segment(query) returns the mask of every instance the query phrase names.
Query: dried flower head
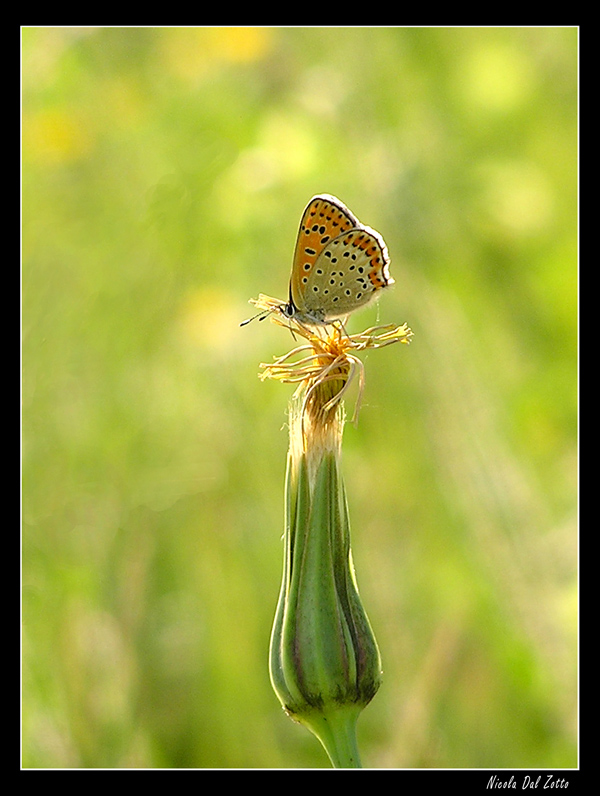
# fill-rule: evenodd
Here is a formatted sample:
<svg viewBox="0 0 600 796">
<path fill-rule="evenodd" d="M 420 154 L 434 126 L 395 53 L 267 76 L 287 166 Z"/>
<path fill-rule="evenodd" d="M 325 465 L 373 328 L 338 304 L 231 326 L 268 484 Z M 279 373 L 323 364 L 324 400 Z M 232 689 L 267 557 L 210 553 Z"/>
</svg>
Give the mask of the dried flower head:
<svg viewBox="0 0 600 796">
<path fill-rule="evenodd" d="M 324 422 L 340 403 L 354 379 L 358 378 L 359 390 L 352 421 L 357 419 L 364 387 L 364 367 L 356 352 L 380 348 L 398 342 L 408 344 L 413 334 L 406 323 L 400 326 L 391 324 L 371 327 L 360 333 L 349 335 L 341 321 L 322 326 L 308 326 L 297 320 L 288 318 L 281 312 L 282 302 L 262 294 L 252 302 L 278 325 L 289 328 L 292 333 L 308 341 L 284 355 L 276 358 L 273 363 L 261 363 L 262 379 L 271 378 L 286 383 L 299 383 L 299 391 L 304 391 L 303 415 L 317 415 Z"/>
</svg>

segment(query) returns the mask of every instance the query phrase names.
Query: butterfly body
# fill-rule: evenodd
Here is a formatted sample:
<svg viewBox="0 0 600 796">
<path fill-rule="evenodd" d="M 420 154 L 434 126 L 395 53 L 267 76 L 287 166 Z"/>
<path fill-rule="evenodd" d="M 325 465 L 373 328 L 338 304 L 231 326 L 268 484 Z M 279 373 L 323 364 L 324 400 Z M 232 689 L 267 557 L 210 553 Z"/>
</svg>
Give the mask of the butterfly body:
<svg viewBox="0 0 600 796">
<path fill-rule="evenodd" d="M 363 225 L 340 200 L 332 196 L 324 194 L 313 197 L 304 211 L 296 244 L 289 289 L 289 302 L 281 308 L 284 315 L 312 325 L 322 325 L 347 316 L 352 312 L 369 304 L 378 296 L 380 291 L 395 282 L 389 273 L 389 257 L 385 243 L 377 232 Z"/>
</svg>

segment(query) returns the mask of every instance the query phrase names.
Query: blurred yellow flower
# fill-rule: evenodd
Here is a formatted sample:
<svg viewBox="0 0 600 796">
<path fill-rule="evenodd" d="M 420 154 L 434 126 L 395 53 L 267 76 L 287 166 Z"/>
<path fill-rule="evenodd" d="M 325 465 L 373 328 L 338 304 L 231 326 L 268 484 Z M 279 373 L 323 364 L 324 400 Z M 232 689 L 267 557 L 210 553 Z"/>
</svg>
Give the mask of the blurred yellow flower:
<svg viewBox="0 0 600 796">
<path fill-rule="evenodd" d="M 209 29 L 215 49 L 224 60 L 235 62 L 247 62 L 259 60 L 271 46 L 272 36 L 272 29 L 263 27 L 216 27 Z"/>
<path fill-rule="evenodd" d="M 512 43 L 480 42 L 467 50 L 463 58 L 459 86 L 465 103 L 477 112 L 485 111 L 503 113 L 507 113 L 522 105 L 533 91 L 534 75 L 532 66 L 527 57 Z"/>
<path fill-rule="evenodd" d="M 260 59 L 271 48 L 272 34 L 271 28 L 249 27 L 189 27 L 165 29 L 162 41 L 162 51 L 165 64 L 169 71 L 186 80 L 193 80 L 204 77 L 214 66 L 224 62 L 247 63 Z"/>
<path fill-rule="evenodd" d="M 40 162 L 47 163 L 58 163 L 77 159 L 84 155 L 91 149 L 92 141 L 88 131 L 83 123 L 75 115 L 64 110 L 54 108 L 24 115 L 23 120 L 23 154 L 25 158 L 29 156 Z"/>
</svg>

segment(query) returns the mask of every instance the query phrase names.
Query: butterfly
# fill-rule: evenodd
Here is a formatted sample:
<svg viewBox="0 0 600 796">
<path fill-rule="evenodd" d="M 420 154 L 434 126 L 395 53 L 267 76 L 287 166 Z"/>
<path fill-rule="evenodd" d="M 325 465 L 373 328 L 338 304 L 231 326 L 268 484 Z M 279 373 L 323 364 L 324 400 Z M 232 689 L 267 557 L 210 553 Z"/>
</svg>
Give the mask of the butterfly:
<svg viewBox="0 0 600 796">
<path fill-rule="evenodd" d="M 332 195 L 322 194 L 313 197 L 303 212 L 294 255 L 290 280 L 288 302 L 275 307 L 286 317 L 310 325 L 326 325 L 344 318 L 351 313 L 370 304 L 379 295 L 381 290 L 395 283 L 389 272 L 389 255 L 384 241 L 376 231 L 362 224 L 342 202 Z"/>
</svg>

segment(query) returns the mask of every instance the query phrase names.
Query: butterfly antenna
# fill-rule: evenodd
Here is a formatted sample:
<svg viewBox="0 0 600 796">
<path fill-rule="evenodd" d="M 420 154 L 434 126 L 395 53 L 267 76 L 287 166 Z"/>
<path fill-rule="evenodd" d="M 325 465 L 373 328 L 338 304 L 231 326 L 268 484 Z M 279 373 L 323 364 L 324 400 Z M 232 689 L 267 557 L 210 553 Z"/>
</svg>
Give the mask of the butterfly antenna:
<svg viewBox="0 0 600 796">
<path fill-rule="evenodd" d="M 270 314 L 276 310 L 270 309 L 268 310 L 264 310 L 249 318 L 245 320 L 240 323 L 240 327 L 248 324 L 252 321 L 258 318 L 261 321 L 265 319 Z"/>
</svg>

